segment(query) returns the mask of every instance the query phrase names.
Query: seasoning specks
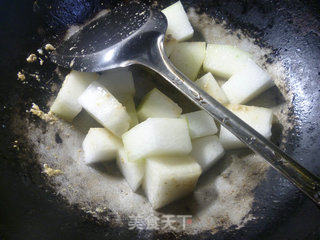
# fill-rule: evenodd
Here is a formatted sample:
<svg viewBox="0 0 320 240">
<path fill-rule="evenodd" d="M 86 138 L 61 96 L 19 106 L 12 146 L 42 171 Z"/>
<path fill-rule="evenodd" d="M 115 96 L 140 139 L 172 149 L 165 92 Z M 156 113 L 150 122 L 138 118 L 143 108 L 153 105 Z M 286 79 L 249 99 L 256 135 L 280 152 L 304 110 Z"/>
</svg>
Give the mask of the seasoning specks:
<svg viewBox="0 0 320 240">
<path fill-rule="evenodd" d="M 33 53 L 31 54 L 30 54 L 26 60 L 27 62 L 31 63 L 36 61 L 37 60 L 37 56 Z"/>
<path fill-rule="evenodd" d="M 61 170 L 57 169 L 50 168 L 47 164 L 45 164 L 43 165 L 44 169 L 43 172 L 46 174 L 50 177 L 57 175 L 59 175 L 63 172 Z"/>
</svg>

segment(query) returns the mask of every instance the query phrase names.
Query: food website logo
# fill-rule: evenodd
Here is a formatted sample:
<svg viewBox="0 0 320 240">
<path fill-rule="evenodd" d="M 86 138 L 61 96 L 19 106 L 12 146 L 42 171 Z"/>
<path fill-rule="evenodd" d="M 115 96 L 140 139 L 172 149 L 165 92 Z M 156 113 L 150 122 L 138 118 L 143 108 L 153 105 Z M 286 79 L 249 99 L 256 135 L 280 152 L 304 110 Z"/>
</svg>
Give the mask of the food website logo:
<svg viewBox="0 0 320 240">
<path fill-rule="evenodd" d="M 139 214 L 135 215 L 131 215 L 129 216 L 128 227 L 130 230 L 135 230 L 133 229 L 140 230 L 175 230 L 173 231 L 180 230 L 184 230 L 189 226 L 192 224 L 192 216 L 190 215 L 168 215 L 150 216 L 146 216 L 142 214 Z"/>
</svg>

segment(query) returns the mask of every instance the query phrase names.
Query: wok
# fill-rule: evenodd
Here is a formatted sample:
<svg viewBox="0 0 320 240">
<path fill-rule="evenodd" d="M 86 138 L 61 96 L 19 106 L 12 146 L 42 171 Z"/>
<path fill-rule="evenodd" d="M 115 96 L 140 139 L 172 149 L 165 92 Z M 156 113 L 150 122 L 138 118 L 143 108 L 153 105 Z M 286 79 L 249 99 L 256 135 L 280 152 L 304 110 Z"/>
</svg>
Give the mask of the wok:
<svg viewBox="0 0 320 240">
<path fill-rule="evenodd" d="M 70 26 L 84 23 L 104 9 L 111 9 L 117 1 L 80 0 L 56 1 L 6 1 L 2 2 L 0 41 L 1 90 L 0 103 L 1 114 L 0 211 L 0 236 L 4 239 L 160 239 L 319 239 L 320 211 L 291 184 L 272 169 L 267 167 L 258 158 L 250 159 L 252 155 L 246 150 L 231 153 L 215 167 L 218 171 L 212 170 L 200 179 L 199 192 L 160 211 L 163 214 L 193 214 L 201 211 L 210 223 L 201 223 L 200 228 L 182 232 L 155 230 L 130 230 L 127 223 L 119 224 L 117 217 L 127 219 L 127 214 L 116 211 L 111 200 L 121 199 L 121 192 L 106 199 L 104 211 L 91 211 L 99 201 L 84 201 L 89 182 L 80 174 L 70 174 L 56 182 L 42 173 L 44 159 L 49 159 L 44 152 L 57 153 L 50 158 L 65 167 L 76 160 L 67 154 L 77 142 L 70 142 L 66 136 L 65 128 L 47 123 L 28 112 L 33 102 L 38 104 L 42 110 L 48 110 L 50 102 L 59 89 L 63 75 L 67 73 L 66 69 L 58 69 L 43 56 L 44 64 L 26 63 L 26 57 L 48 42 L 57 44 Z M 278 122 L 274 124 L 272 140 L 314 174 L 320 174 L 318 159 L 320 152 L 320 30 L 319 3 L 315 1 L 191 1 L 182 1 L 190 11 L 198 40 L 207 40 L 211 36 L 247 47 L 258 56 L 256 60 L 271 72 L 278 88 L 268 91 L 253 103 L 260 105 L 278 109 Z M 229 193 L 222 203 L 228 202 L 218 220 L 213 216 L 212 204 L 220 199 L 218 193 L 210 188 L 210 183 L 222 179 L 221 175 L 238 189 L 236 196 Z M 138 80 L 137 89 L 148 89 L 155 85 L 165 90 L 177 101 L 182 97 L 163 82 L 156 74 L 134 66 L 133 71 Z M 80 178 L 85 184 L 79 184 L 66 194 L 62 190 L 63 183 L 72 183 L 71 176 Z M 119 176 L 114 166 L 98 166 L 96 170 L 102 170 L 114 180 Z M 242 185 L 236 184 L 238 175 L 234 175 L 234 170 L 244 171 L 245 180 Z M 149 1 L 150 5 L 161 8 L 170 4 L 170 1 Z M 27 80 L 25 84 L 16 78 L 19 69 L 25 73 Z M 246 210 L 243 215 L 236 215 L 242 219 L 235 221 L 233 213 L 239 209 Z M 76 123 L 88 123 L 83 113 Z M 133 201 L 119 207 L 128 206 L 136 209 Z M 186 101 L 183 107 L 193 109 L 192 105 Z M 46 147 L 50 141 L 52 149 L 38 150 Z M 70 160 L 61 161 L 67 155 Z M 226 211 L 227 206 L 233 211 Z M 215 25 L 214 31 L 209 31 Z"/>
</svg>

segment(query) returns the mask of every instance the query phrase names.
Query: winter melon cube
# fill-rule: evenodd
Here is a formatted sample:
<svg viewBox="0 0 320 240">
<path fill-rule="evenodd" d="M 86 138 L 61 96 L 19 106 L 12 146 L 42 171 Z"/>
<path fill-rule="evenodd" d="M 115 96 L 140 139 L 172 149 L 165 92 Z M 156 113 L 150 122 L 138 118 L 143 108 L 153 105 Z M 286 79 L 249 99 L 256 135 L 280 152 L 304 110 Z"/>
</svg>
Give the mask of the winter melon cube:
<svg viewBox="0 0 320 240">
<path fill-rule="evenodd" d="M 186 119 L 188 124 L 189 130 L 189 132 L 191 139 L 207 136 L 216 134 L 218 130 L 215 123 L 213 118 L 206 112 L 204 110 L 201 110 L 197 111 L 181 115 L 181 118 Z"/>
<path fill-rule="evenodd" d="M 118 151 L 117 158 L 117 164 L 121 172 L 132 190 L 135 191 L 138 189 L 142 182 L 144 176 L 144 172 L 145 162 L 143 161 L 134 162 L 128 161 L 128 158 L 126 153 L 123 147 Z"/>
<path fill-rule="evenodd" d="M 133 97 L 129 96 L 125 98 L 122 98 L 121 103 L 125 106 L 126 110 L 130 117 L 130 128 L 138 124 L 139 123 L 134 100 Z"/>
<path fill-rule="evenodd" d="M 90 128 L 82 144 L 84 152 L 84 159 L 87 164 L 97 163 L 103 161 L 109 161 L 115 159 L 119 148 L 122 146 L 121 140 L 112 134 L 105 128 Z"/>
<path fill-rule="evenodd" d="M 77 114 L 81 111 L 82 107 L 78 102 L 79 97 L 85 90 L 91 82 L 95 81 L 99 76 L 95 73 L 87 73 L 83 72 L 71 71 L 66 77 L 60 90 L 54 102 L 51 107 L 50 111 L 54 113 L 60 117 L 66 120 L 71 122 Z"/>
<path fill-rule="evenodd" d="M 182 119 L 166 118 L 150 118 L 145 121 L 137 125 L 131 129 L 122 136 L 124 147 L 128 155 L 129 161 L 136 161 L 154 156 L 179 156 L 189 154 L 192 148 L 188 127 L 186 121 Z"/>
<path fill-rule="evenodd" d="M 271 109 L 260 107 L 240 105 L 228 105 L 228 109 L 249 125 L 266 138 L 270 138 L 272 133 L 271 132 L 273 113 Z M 221 143 L 225 149 L 232 149 L 245 147 L 245 144 L 243 143 L 235 136 L 228 130 L 222 126 L 221 127 L 220 134 L 219 138 Z"/>
<path fill-rule="evenodd" d="M 91 83 L 78 99 L 79 102 L 86 111 L 95 119 L 114 134 L 119 137 L 125 132 L 129 129 L 130 117 L 127 112 L 125 108 L 105 87 L 96 81 Z"/>
<path fill-rule="evenodd" d="M 207 170 L 223 156 L 225 152 L 223 147 L 219 141 L 218 137 L 216 136 L 208 136 L 204 137 L 195 139 L 192 140 L 192 151 L 190 154 L 199 164 L 204 172 Z"/>
<path fill-rule="evenodd" d="M 98 80 L 98 82 L 104 86 L 107 90 L 121 102 L 119 98 L 123 97 L 124 96 L 134 96 L 135 92 L 134 80 L 133 79 L 132 72 L 126 68 L 116 68 L 118 69 L 114 69 L 103 72 L 100 76 Z"/>
<path fill-rule="evenodd" d="M 227 97 L 223 90 L 221 88 L 218 83 L 210 72 L 206 74 L 199 79 L 195 81 L 195 84 L 199 87 L 204 91 L 208 93 L 209 95 L 222 104 L 226 104 L 229 102 Z"/>
<path fill-rule="evenodd" d="M 188 19 L 188 17 L 180 1 L 177 2 L 162 10 L 162 13 L 166 16 L 168 24 L 166 34 L 170 36 L 178 41 L 183 41 L 188 39 L 192 37 L 194 32 L 194 31 Z"/>
<path fill-rule="evenodd" d="M 156 88 L 152 90 L 151 90 L 142 100 L 139 106 L 138 105 L 138 109 L 137 113 L 140 121 L 144 121 L 148 118 L 161 118 L 159 117 L 168 118 L 175 118 L 180 117 L 182 110 L 179 106 L 168 97 L 157 89 Z"/>
<path fill-rule="evenodd" d="M 179 43 L 176 40 L 170 37 L 166 37 L 164 43 L 164 49 L 167 56 L 168 57 L 170 57 L 171 54 L 177 45 Z"/>
<path fill-rule="evenodd" d="M 206 56 L 203 65 L 203 67 L 206 72 L 210 72 L 215 75 L 221 77 L 226 78 L 230 78 L 234 74 L 242 69 L 245 65 L 248 58 L 250 58 L 250 54 L 234 46 L 229 45 L 211 44 L 207 44 Z"/>
<path fill-rule="evenodd" d="M 201 173 L 201 168 L 199 164 L 192 158 L 188 156 L 182 157 L 173 157 L 167 158 L 163 157 L 153 158 L 147 158 L 146 161 L 145 177 L 143 185 L 146 194 L 149 201 L 154 209 L 160 208 L 174 201 L 187 195 L 193 191 L 195 187 L 199 177 Z"/>
<path fill-rule="evenodd" d="M 200 69 L 205 58 L 206 44 L 205 42 L 184 42 L 182 43 L 178 43 L 174 50 L 170 55 L 170 59 L 175 66 L 191 80 L 195 80 L 197 77 Z"/>
<path fill-rule="evenodd" d="M 272 81 L 270 76 L 255 63 L 250 59 L 249 59 L 246 66 L 241 70 L 233 75 L 222 87 L 229 100 L 233 104 L 238 104 L 245 103 L 249 101 L 261 93 L 269 88 L 274 85 L 273 81 Z"/>
</svg>

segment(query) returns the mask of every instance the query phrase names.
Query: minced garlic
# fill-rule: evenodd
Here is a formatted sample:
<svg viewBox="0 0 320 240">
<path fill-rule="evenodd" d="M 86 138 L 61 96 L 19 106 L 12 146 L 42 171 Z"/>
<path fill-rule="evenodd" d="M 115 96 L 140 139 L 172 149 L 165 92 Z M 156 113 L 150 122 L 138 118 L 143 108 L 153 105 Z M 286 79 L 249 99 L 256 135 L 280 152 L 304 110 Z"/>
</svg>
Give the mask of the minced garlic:
<svg viewBox="0 0 320 240">
<path fill-rule="evenodd" d="M 57 121 L 57 119 L 51 111 L 50 111 L 47 113 L 45 113 L 41 110 L 40 109 L 38 105 L 34 103 L 33 103 L 31 108 L 30 111 L 33 114 L 37 116 L 47 122 L 52 123 L 56 121 Z"/>
<path fill-rule="evenodd" d="M 27 62 L 31 63 L 37 60 L 37 56 L 36 55 L 32 53 L 33 54 L 30 54 L 26 60 L 27 60 Z"/>
<path fill-rule="evenodd" d="M 56 50 L 55 49 L 55 47 L 54 46 L 50 44 L 46 44 L 45 46 L 45 50 L 50 51 Z"/>
<path fill-rule="evenodd" d="M 55 175 L 59 175 L 63 172 L 61 170 L 57 169 L 50 168 L 47 164 L 44 164 L 43 167 L 44 167 L 44 171 L 42 171 L 50 177 Z"/>
</svg>

